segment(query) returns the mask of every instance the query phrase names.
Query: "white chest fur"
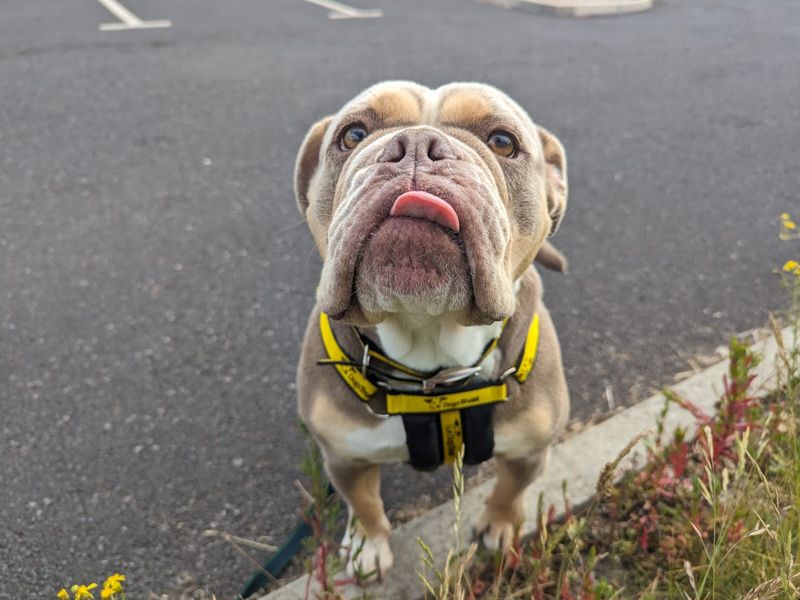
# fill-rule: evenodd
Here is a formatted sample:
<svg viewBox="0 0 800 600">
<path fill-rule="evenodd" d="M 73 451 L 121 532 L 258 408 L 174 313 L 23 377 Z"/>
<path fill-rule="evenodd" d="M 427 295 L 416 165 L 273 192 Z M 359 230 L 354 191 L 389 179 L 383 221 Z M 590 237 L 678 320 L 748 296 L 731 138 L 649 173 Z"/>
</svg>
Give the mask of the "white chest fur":
<svg viewBox="0 0 800 600">
<path fill-rule="evenodd" d="M 480 359 L 481 354 L 490 341 L 499 335 L 502 329 L 502 323 L 498 322 L 484 326 L 462 326 L 450 318 L 437 318 L 425 315 L 412 315 L 399 313 L 388 317 L 376 327 L 382 348 L 390 358 L 415 369 L 429 371 L 442 367 L 471 366 Z"/>
<path fill-rule="evenodd" d="M 365 459 L 375 463 L 384 463 L 403 462 L 409 459 L 405 430 L 401 416 L 394 416 L 384 419 L 377 427 L 362 427 L 349 432 L 345 436 L 346 451 L 351 457 Z"/>
</svg>

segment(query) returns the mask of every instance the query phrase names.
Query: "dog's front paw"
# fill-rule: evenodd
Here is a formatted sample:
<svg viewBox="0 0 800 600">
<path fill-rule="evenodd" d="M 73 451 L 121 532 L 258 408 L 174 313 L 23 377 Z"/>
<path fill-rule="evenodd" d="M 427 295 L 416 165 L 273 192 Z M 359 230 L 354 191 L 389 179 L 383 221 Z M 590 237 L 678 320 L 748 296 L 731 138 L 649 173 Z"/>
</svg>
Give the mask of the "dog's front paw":
<svg viewBox="0 0 800 600">
<path fill-rule="evenodd" d="M 473 537 L 478 541 L 486 548 L 493 551 L 499 550 L 504 552 L 510 548 L 515 540 L 522 519 L 511 519 L 502 517 L 487 507 L 473 526 Z"/>
<path fill-rule="evenodd" d="M 387 534 L 369 537 L 359 532 L 354 533 L 351 537 L 348 531 L 342 543 L 342 557 L 346 562 L 346 571 L 349 577 L 354 577 L 363 582 L 381 579 L 392 566 L 394 558 L 390 548 Z"/>
</svg>

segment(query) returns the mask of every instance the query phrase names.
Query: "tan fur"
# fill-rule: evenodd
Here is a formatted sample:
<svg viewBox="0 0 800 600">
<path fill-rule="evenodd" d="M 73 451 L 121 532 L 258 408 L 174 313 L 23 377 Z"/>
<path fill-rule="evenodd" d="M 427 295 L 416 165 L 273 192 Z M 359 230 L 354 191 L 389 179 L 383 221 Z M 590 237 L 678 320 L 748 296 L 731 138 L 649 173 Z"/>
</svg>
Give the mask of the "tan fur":
<svg viewBox="0 0 800 600">
<path fill-rule="evenodd" d="M 366 336 L 377 340 L 374 328 L 388 313 L 368 309 L 370 300 L 355 282 L 363 280 L 366 261 L 358 262 L 374 227 L 380 227 L 395 196 L 373 198 L 370 193 L 408 175 L 397 161 L 382 163 L 382 153 L 401 136 L 405 146 L 427 135 L 449 159 L 436 163 L 418 155 L 418 176 L 437 183 L 460 216 L 464 244 L 469 252 L 474 307 L 447 314 L 465 327 L 509 317 L 496 353 L 495 378 L 517 362 L 534 312 L 540 315 L 540 339 L 535 369 L 523 385 L 508 377 L 509 400 L 495 407 L 494 420 L 498 482 L 475 526 L 487 547 L 498 548 L 510 543 L 521 518 L 524 491 L 543 466 L 549 444 L 568 419 L 569 401 L 555 329 L 542 300 L 541 280 L 531 263 L 538 252 L 546 266 L 564 271 L 567 260 L 544 239 L 558 226 L 567 204 L 566 163 L 563 148 L 553 134 L 533 124 L 521 107 L 492 87 L 476 84 L 453 84 L 434 91 L 408 82 L 387 82 L 363 92 L 336 114 L 315 124 L 304 141 L 297 160 L 296 181 L 298 204 L 306 216 L 324 263 L 317 304 L 308 322 L 298 373 L 299 412 L 323 448 L 328 474 L 355 516 L 354 534 L 367 544 L 366 567 L 379 566 L 381 573 L 393 562 L 387 539 L 389 528 L 380 498 L 378 467 L 351 444 L 354 434 L 368 440 L 372 430 L 384 432 L 388 421 L 372 414 L 385 411 L 385 395 L 378 391 L 366 407 L 343 382 L 333 367 L 316 364 L 326 356 L 317 327 L 320 309 L 329 313 L 337 340 L 349 357 L 360 357 L 361 345 L 347 323 L 358 325 Z M 526 150 L 518 160 L 498 159 L 485 144 L 487 137 L 497 128 L 513 132 Z M 351 152 L 342 152 L 335 136 L 353 121 L 365 125 L 369 136 Z M 450 178 L 458 187 L 449 195 Z"/>
<path fill-rule="evenodd" d="M 536 256 L 535 261 L 551 270 L 566 273 L 568 272 L 568 260 L 551 242 L 545 242 L 539 250 Z"/>
<path fill-rule="evenodd" d="M 390 524 L 384 512 L 383 503 L 380 497 L 380 471 L 378 465 L 368 465 L 340 464 L 331 459 L 326 461 L 326 468 L 336 489 L 347 499 L 353 511 L 358 517 L 357 527 L 367 536 L 372 537 L 380 535 L 388 536 L 390 529 Z"/>
<path fill-rule="evenodd" d="M 417 121 L 421 118 L 420 102 L 418 97 L 408 90 L 402 89 L 378 94 L 368 100 L 368 106 L 385 118 L 391 121 L 409 123 Z"/>
<path fill-rule="evenodd" d="M 524 519 L 525 510 L 524 503 L 524 493 L 528 486 L 542 471 L 546 458 L 546 449 L 533 456 L 510 460 L 499 456 L 495 458 L 496 472 L 496 484 L 487 500 L 484 511 L 476 521 L 473 527 L 474 536 L 479 536 L 484 545 L 492 549 L 505 549 L 511 544 Z"/>
<path fill-rule="evenodd" d="M 325 449 L 327 454 L 335 456 L 345 454 L 339 445 L 346 435 L 365 425 L 349 413 L 337 409 L 336 404 L 325 392 L 319 390 L 308 404 L 309 413 L 303 414 L 305 422 L 316 438 Z"/>
<path fill-rule="evenodd" d="M 441 103 L 439 117 L 443 123 L 471 124 L 484 122 L 491 117 L 493 111 L 491 102 L 484 96 L 473 90 L 466 89 L 454 91 L 444 97 Z"/>
</svg>

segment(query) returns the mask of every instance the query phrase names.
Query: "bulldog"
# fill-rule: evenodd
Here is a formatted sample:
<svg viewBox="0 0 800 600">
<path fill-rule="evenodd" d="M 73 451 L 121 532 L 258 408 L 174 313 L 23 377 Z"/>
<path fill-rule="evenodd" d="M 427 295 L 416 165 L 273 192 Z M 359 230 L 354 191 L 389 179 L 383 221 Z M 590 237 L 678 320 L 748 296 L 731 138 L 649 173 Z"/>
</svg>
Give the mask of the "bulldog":
<svg viewBox="0 0 800 600">
<path fill-rule="evenodd" d="M 568 419 L 569 401 L 556 332 L 542 300 L 542 283 L 532 261 L 537 257 L 546 265 L 563 271 L 566 262 L 546 238 L 558 228 L 567 203 L 567 170 L 564 149 L 554 134 L 535 124 L 518 104 L 496 88 L 476 83 L 453 83 L 434 90 L 411 82 L 383 82 L 367 89 L 334 114 L 314 123 L 304 140 L 295 167 L 296 202 L 312 233 L 323 262 L 316 304 L 308 322 L 298 372 L 299 413 L 321 448 L 328 477 L 348 507 L 348 527 L 341 547 L 349 550 L 348 573 L 381 576 L 394 564 L 389 544 L 390 527 L 380 495 L 380 463 L 409 462 L 419 468 L 432 469 L 461 450 L 467 463 L 495 457 L 497 479 L 472 532 L 488 549 L 504 549 L 511 543 L 524 515 L 524 491 L 543 469 L 549 445 Z"/>
</svg>

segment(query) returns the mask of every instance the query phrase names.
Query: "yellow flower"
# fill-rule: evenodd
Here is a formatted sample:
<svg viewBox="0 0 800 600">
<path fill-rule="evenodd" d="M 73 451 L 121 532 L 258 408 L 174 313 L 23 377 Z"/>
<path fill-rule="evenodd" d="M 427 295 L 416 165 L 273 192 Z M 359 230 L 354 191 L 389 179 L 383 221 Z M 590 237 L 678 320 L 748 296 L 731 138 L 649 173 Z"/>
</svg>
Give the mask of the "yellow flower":
<svg viewBox="0 0 800 600">
<path fill-rule="evenodd" d="M 95 596 L 90 592 L 97 587 L 97 583 L 92 583 L 88 586 L 84 585 L 73 585 L 71 589 L 74 595 L 74 600 L 93 600 Z"/>
<path fill-rule="evenodd" d="M 116 573 L 106 579 L 103 585 L 103 588 L 101 592 L 101 599 L 106 600 L 123 591 L 122 582 L 126 580 L 126 576 Z"/>
<path fill-rule="evenodd" d="M 800 263 L 794 260 L 790 260 L 785 263 L 783 267 L 783 271 L 792 273 L 800 278 Z"/>
<path fill-rule="evenodd" d="M 57 598 L 60 600 L 70 600 L 70 596 L 66 589 L 62 588 L 57 594 Z"/>
<path fill-rule="evenodd" d="M 786 241 L 787 240 L 800 239 L 800 231 L 796 222 L 793 221 L 789 213 L 784 213 L 779 216 L 781 220 L 780 225 L 779 239 Z"/>
</svg>

